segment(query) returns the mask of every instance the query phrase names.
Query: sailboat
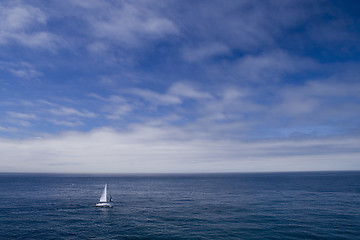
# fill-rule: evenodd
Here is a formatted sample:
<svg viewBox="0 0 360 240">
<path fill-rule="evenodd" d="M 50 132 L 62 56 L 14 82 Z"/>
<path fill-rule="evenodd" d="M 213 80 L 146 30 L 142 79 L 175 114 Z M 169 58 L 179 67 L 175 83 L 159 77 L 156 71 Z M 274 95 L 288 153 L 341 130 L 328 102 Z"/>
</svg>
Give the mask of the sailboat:
<svg viewBox="0 0 360 240">
<path fill-rule="evenodd" d="M 112 200 L 111 196 L 110 198 L 109 196 L 107 186 L 107 185 L 106 183 L 102 194 L 98 203 L 95 204 L 96 207 L 113 207 Z"/>
</svg>

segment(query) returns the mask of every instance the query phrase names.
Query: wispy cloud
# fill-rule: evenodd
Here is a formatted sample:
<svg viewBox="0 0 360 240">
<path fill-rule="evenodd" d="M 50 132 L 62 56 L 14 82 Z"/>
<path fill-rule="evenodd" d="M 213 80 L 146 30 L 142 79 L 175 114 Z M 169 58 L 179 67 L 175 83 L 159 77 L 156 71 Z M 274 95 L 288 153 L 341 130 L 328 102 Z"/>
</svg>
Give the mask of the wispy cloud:
<svg viewBox="0 0 360 240">
<path fill-rule="evenodd" d="M 316 3 L 309 1 L 293 1 L 289 2 L 269 1 L 264 2 L 254 1 L 228 1 L 226 5 L 218 1 L 199 2 L 190 4 L 183 1 L 177 4 L 177 8 L 173 8 L 171 13 L 175 15 L 179 21 L 180 28 L 187 32 L 191 32 L 191 37 L 201 42 L 205 40 L 223 43 L 231 48 L 240 49 L 246 52 L 251 52 L 266 48 L 273 47 L 282 33 L 288 29 L 304 23 L 308 18 L 316 13 Z M 179 8 L 186 10 L 180 11 L 175 11 Z M 303 14 L 306 10 L 307 14 Z"/>
<path fill-rule="evenodd" d="M 157 93 L 153 91 L 145 89 L 133 89 L 129 92 L 135 95 L 139 96 L 155 104 L 162 104 L 166 105 L 179 104 L 181 103 L 181 99 L 177 96 L 166 94 Z"/>
<path fill-rule="evenodd" d="M 219 43 L 212 43 L 210 44 L 207 43 L 203 44 L 199 45 L 201 46 L 191 48 L 187 47 L 183 50 L 183 58 L 187 61 L 191 62 L 202 61 L 212 57 L 227 55 L 230 53 L 230 48 L 223 44 Z"/>
<path fill-rule="evenodd" d="M 17 129 L 12 127 L 6 127 L 0 126 L 0 132 L 13 132 L 17 131 Z"/>
<path fill-rule="evenodd" d="M 80 111 L 73 108 L 63 107 L 56 109 L 50 109 L 49 112 L 54 115 L 63 115 L 65 116 L 72 115 L 76 116 L 81 117 L 91 118 L 96 116 L 96 114 L 92 112 L 85 110 Z"/>
<path fill-rule="evenodd" d="M 181 82 L 176 82 L 170 87 L 168 91 L 168 95 L 171 95 L 180 97 L 184 98 L 203 99 L 211 99 L 212 97 L 210 93 L 200 91 L 189 85 Z"/>
<path fill-rule="evenodd" d="M 124 105 L 115 106 L 111 108 L 111 112 L 108 116 L 107 114 L 107 118 L 112 119 L 118 119 L 122 118 L 122 117 L 130 112 L 131 112 L 132 108 L 131 106 L 127 104 L 122 104 Z"/>
<path fill-rule="evenodd" d="M 211 99 L 212 95 L 209 93 L 200 91 L 188 84 L 181 82 L 177 82 L 172 84 L 166 92 L 160 93 L 146 89 L 132 89 L 129 91 L 130 93 L 145 99 L 152 103 L 156 104 L 165 105 L 177 105 L 182 103 L 186 99 L 193 99 L 197 100 L 204 99 Z"/>
<path fill-rule="evenodd" d="M 12 112 L 11 111 L 6 113 L 5 121 L 8 123 L 18 126 L 25 127 L 30 127 L 32 124 L 32 122 L 38 119 L 38 118 L 39 117 L 34 114 L 29 113 L 13 112 Z"/>
<path fill-rule="evenodd" d="M 360 108 L 356 107 L 357 104 L 360 100 L 358 93 L 360 90 L 360 85 L 356 83 L 349 83 L 345 84 L 341 82 L 320 81 L 313 81 L 301 87 L 288 87 L 279 91 L 279 95 L 283 100 L 273 109 L 278 113 L 287 114 L 288 117 L 295 115 L 298 117 L 301 115 L 308 117 L 310 113 L 314 122 L 317 119 L 322 119 L 323 122 L 327 119 L 331 121 L 331 118 L 338 118 L 336 119 L 346 118 L 359 110 Z M 354 111 L 347 112 L 350 107 Z"/>
<path fill-rule="evenodd" d="M 97 39 L 97 42 L 91 43 L 89 46 L 90 50 L 95 51 L 104 50 L 104 45 L 100 41 L 110 41 L 111 43 L 124 44 L 128 46 L 134 46 L 141 45 L 144 40 L 158 39 L 170 34 L 170 35 L 177 34 L 178 30 L 175 24 L 169 19 L 163 16 L 152 8 L 148 8 L 145 2 L 139 3 L 123 1 L 112 4 L 102 1 L 94 1 L 86 4 L 70 1 L 69 3 L 77 8 L 81 14 L 77 16 L 86 22 L 91 30 L 91 35 Z"/>
<path fill-rule="evenodd" d="M 32 125 L 30 121 L 26 120 L 13 118 L 9 118 L 8 120 L 7 118 L 7 122 L 17 126 L 26 127 L 26 128 L 31 126 Z"/>
<path fill-rule="evenodd" d="M 0 70 L 7 71 L 11 73 L 13 75 L 19 78 L 36 78 L 42 75 L 42 73 L 37 70 L 36 69 L 33 65 L 27 62 L 22 61 L 18 63 L 12 62 L 8 62 L 0 61 Z"/>
<path fill-rule="evenodd" d="M 91 24 L 94 28 L 95 35 L 102 38 L 119 41 L 132 45 L 140 42 L 140 37 L 154 37 L 156 38 L 161 37 L 166 34 L 172 34 L 177 33 L 176 27 L 170 20 L 156 15 L 143 8 L 126 3 L 125 3 L 118 9 L 110 10 L 104 20 L 91 19 Z"/>
<path fill-rule="evenodd" d="M 10 118 L 25 119 L 37 119 L 37 116 L 33 114 L 22 113 L 14 112 L 7 112 L 7 116 L 12 117 Z"/>
<path fill-rule="evenodd" d="M 247 55 L 239 60 L 235 63 L 230 65 L 231 72 L 236 72 L 238 77 L 240 81 L 256 81 L 261 82 L 276 81 L 280 81 L 285 74 L 289 74 L 296 73 L 303 71 L 314 71 L 317 69 L 321 68 L 321 64 L 318 63 L 310 58 L 298 57 L 296 55 L 290 54 L 284 51 L 278 50 L 273 51 L 261 53 L 260 55 Z"/>
<path fill-rule="evenodd" d="M 78 121 L 80 120 L 70 121 L 66 121 L 56 120 L 52 120 L 50 119 L 49 121 L 57 125 L 61 125 L 69 127 L 76 127 L 84 124 L 82 123 L 84 122 Z"/>
<path fill-rule="evenodd" d="M 110 119 L 115 120 L 123 118 L 134 110 L 134 106 L 128 102 L 125 98 L 117 95 L 112 95 L 108 97 L 103 97 L 96 94 L 90 94 L 90 97 L 94 98 L 103 102 L 104 105 L 101 107 L 101 111 L 105 113 L 107 119 Z"/>
<path fill-rule="evenodd" d="M 0 33 L 0 45 L 11 44 L 15 42 L 27 47 L 38 48 L 52 49 L 53 50 L 57 47 L 59 40 L 55 35 L 47 31 L 46 30 L 47 17 L 42 10 L 33 6 L 25 4 L 20 4 L 19 2 L 14 4 L 8 4 L 4 3 L 0 5 L 0 21 L 1 23 L 0 27 L 2 31 Z"/>
</svg>

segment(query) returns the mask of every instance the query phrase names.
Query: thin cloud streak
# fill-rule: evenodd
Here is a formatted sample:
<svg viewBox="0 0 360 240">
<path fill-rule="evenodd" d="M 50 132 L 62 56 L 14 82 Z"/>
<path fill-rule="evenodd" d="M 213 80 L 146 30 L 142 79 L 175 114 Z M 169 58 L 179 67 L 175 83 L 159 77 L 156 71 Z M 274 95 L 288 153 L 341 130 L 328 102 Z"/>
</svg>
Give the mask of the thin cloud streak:
<svg viewBox="0 0 360 240">
<path fill-rule="evenodd" d="M 59 108 L 61 109 L 51 109 L 48 111 L 52 114 L 57 115 L 73 115 L 81 117 L 92 118 L 96 116 L 96 114 L 86 110 L 80 111 L 73 108 L 63 107 Z"/>
<path fill-rule="evenodd" d="M 36 115 L 32 114 L 21 113 L 13 112 L 8 112 L 7 115 L 8 116 L 12 118 L 23 119 L 37 119 Z"/>
</svg>

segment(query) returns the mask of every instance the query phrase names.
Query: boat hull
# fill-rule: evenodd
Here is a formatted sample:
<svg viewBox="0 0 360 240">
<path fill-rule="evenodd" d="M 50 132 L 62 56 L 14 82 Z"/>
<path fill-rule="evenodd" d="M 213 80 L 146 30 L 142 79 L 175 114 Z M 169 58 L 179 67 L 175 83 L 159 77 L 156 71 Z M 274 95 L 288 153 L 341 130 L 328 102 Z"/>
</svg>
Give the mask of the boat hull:
<svg viewBox="0 0 360 240">
<path fill-rule="evenodd" d="M 97 207 L 104 207 L 107 208 L 105 207 L 109 208 L 113 207 L 113 204 L 112 203 L 104 202 L 100 202 L 94 205 Z"/>
</svg>

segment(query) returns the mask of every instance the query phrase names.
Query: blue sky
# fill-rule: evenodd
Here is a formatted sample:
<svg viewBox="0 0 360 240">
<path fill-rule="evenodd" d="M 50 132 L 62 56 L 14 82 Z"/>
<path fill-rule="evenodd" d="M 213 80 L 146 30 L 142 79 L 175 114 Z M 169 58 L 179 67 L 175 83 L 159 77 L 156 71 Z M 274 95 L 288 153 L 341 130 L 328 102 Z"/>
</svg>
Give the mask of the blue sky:
<svg viewBox="0 0 360 240">
<path fill-rule="evenodd" d="M 0 172 L 91 172 L 108 173 L 139 172 L 221 172 L 335 170 L 360 170 L 360 28 L 360 3 L 356 1 L 276 1 L 214 1 L 99 1 L 95 0 L 31 1 L 0 1 Z"/>
</svg>

